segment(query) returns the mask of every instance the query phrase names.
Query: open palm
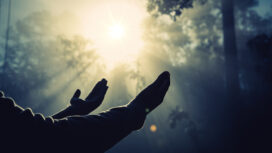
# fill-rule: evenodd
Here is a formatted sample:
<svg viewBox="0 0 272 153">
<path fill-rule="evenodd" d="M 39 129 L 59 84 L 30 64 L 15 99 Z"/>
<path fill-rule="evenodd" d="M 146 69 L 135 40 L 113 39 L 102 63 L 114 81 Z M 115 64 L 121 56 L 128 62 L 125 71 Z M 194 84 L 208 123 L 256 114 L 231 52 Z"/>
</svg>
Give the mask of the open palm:
<svg viewBox="0 0 272 153">
<path fill-rule="evenodd" d="M 102 102 L 104 98 L 108 88 L 107 84 L 107 80 L 103 79 L 97 83 L 93 89 L 85 99 L 86 100 L 84 100 L 80 98 L 79 99 L 81 92 L 78 88 L 76 91 L 70 101 L 69 111 L 74 115 L 87 115 L 101 105 Z"/>
</svg>

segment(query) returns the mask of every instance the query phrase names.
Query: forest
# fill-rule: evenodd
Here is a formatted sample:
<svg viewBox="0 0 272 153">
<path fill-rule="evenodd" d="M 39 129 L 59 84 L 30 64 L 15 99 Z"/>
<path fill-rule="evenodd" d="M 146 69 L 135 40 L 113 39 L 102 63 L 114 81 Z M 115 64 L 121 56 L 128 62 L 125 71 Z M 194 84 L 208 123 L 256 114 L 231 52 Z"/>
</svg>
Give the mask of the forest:
<svg viewBox="0 0 272 153">
<path fill-rule="evenodd" d="M 267 153 L 271 143 L 272 67 L 272 2 L 268 0 L 112 0 L 108 1 L 82 0 L 75 1 L 69 0 L 48 1 L 44 0 L 27 0 L 23 2 L 18 0 L 0 0 L 0 90 L 5 92 L 7 96 L 12 97 L 21 106 L 25 108 L 30 107 L 34 112 L 52 115 L 67 106 L 75 90 L 80 88 L 85 96 L 98 80 L 102 78 L 108 78 L 109 89 L 103 104 L 93 113 L 98 113 L 112 107 L 126 104 L 134 97 L 160 73 L 166 70 L 171 73 L 171 85 L 162 105 L 148 116 L 143 128 L 133 133 L 113 147 L 107 153 L 166 153 L 215 153 L 250 152 Z"/>
</svg>

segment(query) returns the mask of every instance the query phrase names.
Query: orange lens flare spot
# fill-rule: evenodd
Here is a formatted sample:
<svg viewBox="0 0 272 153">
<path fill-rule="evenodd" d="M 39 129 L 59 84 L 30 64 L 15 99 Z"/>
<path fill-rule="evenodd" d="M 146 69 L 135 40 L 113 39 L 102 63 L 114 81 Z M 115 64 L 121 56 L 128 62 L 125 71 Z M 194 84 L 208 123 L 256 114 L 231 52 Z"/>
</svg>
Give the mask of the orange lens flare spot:
<svg viewBox="0 0 272 153">
<path fill-rule="evenodd" d="M 157 126 L 155 125 L 151 125 L 150 128 L 151 133 L 152 132 L 156 132 L 157 130 Z"/>
</svg>

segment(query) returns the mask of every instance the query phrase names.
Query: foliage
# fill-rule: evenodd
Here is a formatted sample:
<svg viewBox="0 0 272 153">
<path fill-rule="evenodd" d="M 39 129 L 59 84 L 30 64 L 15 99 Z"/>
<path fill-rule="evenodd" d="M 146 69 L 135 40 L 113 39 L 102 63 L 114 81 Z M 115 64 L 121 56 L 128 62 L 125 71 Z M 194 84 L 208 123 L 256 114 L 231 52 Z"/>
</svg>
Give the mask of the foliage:
<svg viewBox="0 0 272 153">
<path fill-rule="evenodd" d="M 4 80 L 0 88 L 5 91 L 8 95 L 13 97 L 16 99 L 23 99 L 18 103 L 24 106 L 33 105 L 29 103 L 31 97 L 35 97 L 33 93 L 38 94 L 35 96 L 41 96 L 43 89 L 48 88 L 48 84 L 53 84 L 57 80 L 61 80 L 69 82 L 73 81 L 76 76 L 78 80 L 91 76 L 86 70 L 91 68 L 103 70 L 102 65 L 97 64 L 98 56 L 92 47 L 92 42 L 84 37 L 76 35 L 72 36 L 64 35 L 60 33 L 56 33 L 56 22 L 50 21 L 55 19 L 50 13 L 42 11 L 31 14 L 25 18 L 17 21 L 15 25 L 11 27 L 11 38 L 7 52 L 7 57 L 6 61 L 7 65 L 6 69 L 1 71 L 1 80 Z M 69 83 L 58 90 L 65 88 L 71 83 Z M 56 95 L 50 94 L 49 96 L 55 97 Z M 43 102 L 35 102 L 37 104 Z"/>
<path fill-rule="evenodd" d="M 176 20 L 176 17 L 180 16 L 182 14 L 182 10 L 188 8 L 192 8 L 193 6 L 194 1 L 196 1 L 196 0 L 148 0 L 147 7 L 147 11 L 156 17 L 160 15 L 170 15 L 173 20 Z M 206 0 L 197 0 L 198 3 L 199 2 L 202 4 L 204 4 Z"/>
</svg>

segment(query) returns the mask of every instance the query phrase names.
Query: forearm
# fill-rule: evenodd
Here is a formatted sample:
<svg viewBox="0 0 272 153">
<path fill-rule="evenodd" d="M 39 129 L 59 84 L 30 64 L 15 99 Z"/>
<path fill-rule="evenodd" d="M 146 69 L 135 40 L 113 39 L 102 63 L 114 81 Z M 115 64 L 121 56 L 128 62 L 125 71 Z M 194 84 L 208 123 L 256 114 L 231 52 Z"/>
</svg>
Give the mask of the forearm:
<svg viewBox="0 0 272 153">
<path fill-rule="evenodd" d="M 3 107 L 3 122 L 9 123 L 6 129 L 10 131 L 17 131 L 13 135 L 13 137 L 26 137 L 26 142 L 37 143 L 36 145 L 41 145 L 45 142 L 58 148 L 64 148 L 68 146 L 74 149 L 83 151 L 89 150 L 96 153 L 104 152 L 113 146 L 132 132 L 132 131 L 140 129 L 145 121 L 146 115 L 144 108 L 136 103 L 131 103 L 127 106 L 117 107 L 101 113 L 97 115 L 75 116 L 73 115 L 68 108 L 53 116 L 55 119 L 50 118 L 45 118 L 40 114 L 35 114 L 29 109 L 24 110 L 18 106 L 11 100 Z M 5 120 L 4 119 L 8 113 L 9 119 Z M 45 141 L 50 139 L 50 142 Z M 61 118 L 63 119 L 56 119 Z"/>
<path fill-rule="evenodd" d="M 80 148 L 89 150 L 90 149 L 95 152 L 103 152 L 107 150 L 124 138 L 129 135 L 132 131 L 137 130 L 141 128 L 145 120 L 146 114 L 141 110 L 132 108 L 125 106 L 117 107 L 101 113 L 97 115 L 78 116 L 74 116 L 68 117 L 64 120 L 60 120 L 55 124 L 60 127 L 60 131 L 64 133 L 69 133 L 69 135 L 63 134 L 66 139 L 81 140 L 76 142 L 74 141 L 70 142 L 75 146 L 80 146 Z M 91 144 L 92 148 L 83 148 L 89 146 Z"/>
<path fill-rule="evenodd" d="M 75 106 L 71 105 L 66 108 L 63 110 L 57 113 L 52 116 L 55 119 L 61 119 L 65 118 L 69 116 L 79 115 L 83 116 L 88 114 L 95 110 L 99 105 L 95 105 L 94 104 L 90 105 L 80 106 Z"/>
</svg>

